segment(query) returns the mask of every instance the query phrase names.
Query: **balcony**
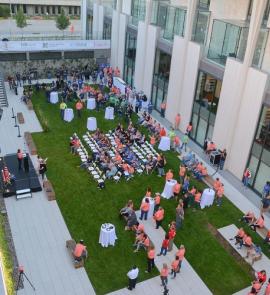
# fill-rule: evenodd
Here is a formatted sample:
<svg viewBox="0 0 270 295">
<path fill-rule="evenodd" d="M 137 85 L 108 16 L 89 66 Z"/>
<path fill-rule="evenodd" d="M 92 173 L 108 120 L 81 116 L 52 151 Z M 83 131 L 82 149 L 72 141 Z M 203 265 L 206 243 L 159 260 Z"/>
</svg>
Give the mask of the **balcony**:
<svg viewBox="0 0 270 295">
<path fill-rule="evenodd" d="M 232 57 L 238 59 L 242 61 L 244 57 L 246 48 L 248 34 L 249 28 L 248 24 L 243 22 L 237 21 L 228 21 L 214 20 L 212 30 L 211 38 L 208 50 L 207 58 L 219 64 L 224 66 L 226 63 L 227 57 Z"/>
</svg>

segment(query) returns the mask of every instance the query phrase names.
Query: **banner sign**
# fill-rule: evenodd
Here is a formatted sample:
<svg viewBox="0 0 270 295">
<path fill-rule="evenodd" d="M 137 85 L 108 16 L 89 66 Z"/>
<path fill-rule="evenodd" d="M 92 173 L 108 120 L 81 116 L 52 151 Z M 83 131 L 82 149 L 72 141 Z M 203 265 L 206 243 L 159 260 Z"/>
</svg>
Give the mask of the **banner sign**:
<svg viewBox="0 0 270 295">
<path fill-rule="evenodd" d="M 50 40 L 46 41 L 0 41 L 0 52 L 32 52 L 39 51 L 37 52 L 44 51 L 68 51 L 85 50 L 106 49 L 110 49 L 110 40 Z"/>
</svg>

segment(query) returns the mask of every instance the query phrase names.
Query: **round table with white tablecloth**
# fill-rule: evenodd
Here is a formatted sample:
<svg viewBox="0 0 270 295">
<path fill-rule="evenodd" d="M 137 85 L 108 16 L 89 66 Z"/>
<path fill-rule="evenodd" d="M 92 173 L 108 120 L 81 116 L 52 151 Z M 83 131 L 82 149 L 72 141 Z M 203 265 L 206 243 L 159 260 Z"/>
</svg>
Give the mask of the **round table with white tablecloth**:
<svg viewBox="0 0 270 295">
<path fill-rule="evenodd" d="M 115 241 L 117 238 L 115 231 L 115 227 L 114 225 L 109 223 L 106 223 L 101 225 L 99 240 L 99 244 L 100 243 L 102 247 L 107 247 L 110 245 L 114 246 L 115 245 Z"/>
<path fill-rule="evenodd" d="M 155 204 L 155 199 L 153 198 L 148 198 L 149 200 L 149 205 L 150 205 L 148 213 L 148 217 L 154 216 L 153 215 Z M 145 201 L 146 197 L 144 197 L 142 201 L 142 203 Z"/>
<path fill-rule="evenodd" d="M 163 197 L 167 199 L 170 199 L 173 195 L 173 191 L 174 187 L 177 182 L 177 181 L 173 179 L 171 180 L 166 181 L 164 189 L 161 195 Z"/>
<path fill-rule="evenodd" d="M 87 109 L 88 109 L 92 110 L 96 108 L 96 102 L 95 98 L 91 98 L 87 99 Z"/>
<path fill-rule="evenodd" d="M 166 151 L 170 150 L 170 138 L 165 136 L 161 137 L 161 138 L 158 148 L 159 150 Z"/>
<path fill-rule="evenodd" d="M 208 207 L 213 205 L 215 195 L 215 191 L 212 189 L 210 188 L 206 188 L 208 189 L 204 189 L 204 190 L 201 197 L 200 205 L 201 209 L 205 209 L 203 208 Z"/>
<path fill-rule="evenodd" d="M 54 91 L 50 93 L 50 103 L 54 104 L 58 103 L 58 92 L 56 92 Z"/>
<path fill-rule="evenodd" d="M 105 119 L 112 120 L 114 119 L 114 108 L 112 107 L 106 107 L 105 114 Z"/>
<path fill-rule="evenodd" d="M 73 120 L 74 116 L 74 114 L 73 109 L 69 108 L 68 108 L 64 110 L 64 121 L 69 122 L 71 122 Z"/>
<path fill-rule="evenodd" d="M 97 122 L 95 117 L 89 117 L 87 120 L 87 129 L 90 131 L 95 131 L 97 128 Z"/>
</svg>

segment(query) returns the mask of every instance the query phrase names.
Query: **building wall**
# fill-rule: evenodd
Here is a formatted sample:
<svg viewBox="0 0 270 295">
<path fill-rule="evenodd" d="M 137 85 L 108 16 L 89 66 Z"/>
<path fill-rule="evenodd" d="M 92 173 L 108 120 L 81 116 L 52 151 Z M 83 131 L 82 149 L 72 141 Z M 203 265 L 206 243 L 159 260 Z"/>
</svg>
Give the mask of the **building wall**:
<svg viewBox="0 0 270 295">
<path fill-rule="evenodd" d="M 68 6 L 79 6 L 81 5 L 80 0 L 57 0 L 57 2 L 53 0 L 1 0 L 1 4 L 18 4 L 37 5 L 49 5 Z"/>
<path fill-rule="evenodd" d="M 241 20 L 245 20 L 247 16 L 249 5 L 249 1 L 247 0 L 211 0 L 209 9 L 215 18 L 228 19 Z"/>
</svg>

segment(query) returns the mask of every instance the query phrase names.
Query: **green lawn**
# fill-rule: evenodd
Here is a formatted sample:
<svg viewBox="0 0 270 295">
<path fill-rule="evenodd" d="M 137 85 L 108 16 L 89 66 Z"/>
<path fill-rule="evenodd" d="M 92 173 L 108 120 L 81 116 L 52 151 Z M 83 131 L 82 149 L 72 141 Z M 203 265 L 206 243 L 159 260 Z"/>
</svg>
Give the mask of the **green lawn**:
<svg viewBox="0 0 270 295">
<path fill-rule="evenodd" d="M 132 246 L 134 234 L 124 231 L 124 223 L 118 218 L 118 213 L 128 199 L 133 199 L 137 209 L 138 208 L 147 186 L 151 185 L 153 191 L 161 191 L 164 185 L 164 180 L 156 176 L 156 172 L 151 175 L 137 176 L 129 182 L 122 180 L 117 184 L 107 180 L 105 190 L 97 190 L 96 184 L 86 171 L 79 169 L 80 160 L 78 156 L 71 155 L 69 151 L 69 137 L 75 132 L 81 137 L 86 131 L 86 118 L 91 115 L 97 117 L 98 127 L 105 131 L 111 129 L 117 124 L 116 120 L 112 122 L 104 120 L 104 111 L 100 112 L 85 110 L 81 119 L 76 118 L 70 123 L 65 123 L 60 119 L 59 106 L 46 103 L 44 93 L 35 93 L 32 100 L 36 111 L 49 128 L 48 132 L 32 134 L 38 149 L 38 153 L 43 157 L 48 157 L 48 178 L 52 181 L 56 194 L 58 204 L 73 238 L 77 240 L 83 238 L 88 248 L 89 254 L 85 267 L 97 294 L 104 294 L 125 287 L 127 282 L 126 273 L 135 262 L 140 269 L 140 280 L 149 279 L 150 275 L 144 273 L 146 266 L 146 256 L 144 252 L 134 254 Z M 248 266 L 244 263 L 240 263 L 229 254 L 210 231 L 208 224 L 218 228 L 234 223 L 240 227 L 238 220 L 242 213 L 225 198 L 221 208 L 214 206 L 208 209 L 194 212 L 190 209 L 186 211 L 184 226 L 177 234 L 175 242 L 178 247 L 182 242 L 187 248 L 186 257 L 198 274 L 214 294 L 231 294 L 248 286 L 252 280 Z M 116 226 L 118 239 L 115 247 L 104 249 L 98 243 L 100 225 L 105 222 L 111 222 Z M 172 200 L 162 200 L 162 205 L 165 209 L 165 226 L 175 218 L 176 201 Z M 178 173 L 179 160 L 173 152 L 166 152 L 167 168 L 172 168 Z M 252 232 L 254 240 L 262 244 L 262 239 Z M 204 188 L 204 184 L 193 180 L 197 187 Z M 158 275 L 156 270 L 151 276 Z"/>
<path fill-rule="evenodd" d="M 14 293 L 14 288 L 13 275 L 12 277 L 13 272 L 13 268 L 11 256 L 8 248 L 5 231 L 4 217 L 0 214 L 0 259 L 2 263 L 3 269 L 4 280 L 7 290 L 8 295 L 13 295 Z"/>
</svg>

